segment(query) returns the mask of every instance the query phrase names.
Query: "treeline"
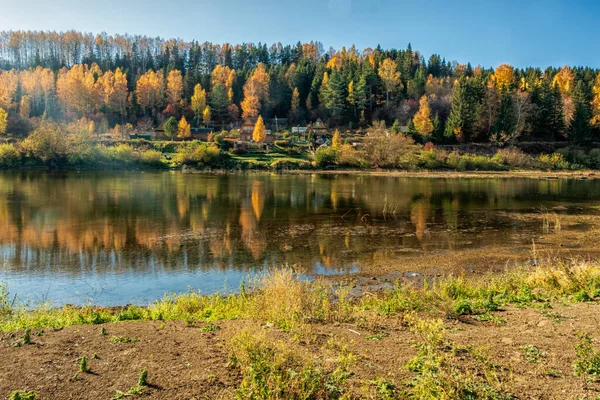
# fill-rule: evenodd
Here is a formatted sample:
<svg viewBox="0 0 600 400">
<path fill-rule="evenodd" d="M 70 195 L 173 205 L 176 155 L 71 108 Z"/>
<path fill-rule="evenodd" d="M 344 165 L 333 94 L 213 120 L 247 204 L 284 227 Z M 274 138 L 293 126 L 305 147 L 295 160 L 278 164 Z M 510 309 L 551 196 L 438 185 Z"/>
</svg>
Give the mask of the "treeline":
<svg viewBox="0 0 600 400">
<path fill-rule="evenodd" d="M 104 133 L 118 124 L 147 129 L 170 117 L 185 118 L 195 126 L 206 125 L 228 128 L 245 117 L 288 118 L 291 126 L 302 125 L 321 117 L 332 127 L 356 128 L 370 126 L 375 120 L 383 120 L 396 131 L 406 131 L 419 141 L 439 143 L 496 142 L 501 144 L 518 140 L 568 140 L 579 143 L 595 141 L 600 137 L 600 75 L 597 69 L 578 67 L 520 69 L 504 64 L 494 69 L 447 61 L 437 53 L 426 59 L 410 46 L 403 50 L 371 48 L 360 51 L 354 47 L 324 51 L 323 46 L 315 42 L 291 45 L 242 44 L 238 45 L 189 42 L 140 36 L 49 32 L 2 32 L 0 38 L 0 108 L 8 112 L 5 129 L 14 134 L 26 134 L 41 116 L 71 121 L 84 118 L 95 121 L 97 131 Z M 3 117 L 0 111 L 0 130 Z"/>
</svg>

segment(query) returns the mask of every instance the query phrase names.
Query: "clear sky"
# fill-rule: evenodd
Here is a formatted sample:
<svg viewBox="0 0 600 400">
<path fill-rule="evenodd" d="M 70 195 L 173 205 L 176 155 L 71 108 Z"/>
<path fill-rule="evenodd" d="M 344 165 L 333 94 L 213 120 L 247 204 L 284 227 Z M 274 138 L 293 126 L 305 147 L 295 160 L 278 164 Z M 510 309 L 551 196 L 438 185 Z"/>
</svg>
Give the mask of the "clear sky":
<svg viewBox="0 0 600 400">
<path fill-rule="evenodd" d="M 433 53 L 438 53 L 450 60 L 479 64 L 488 67 L 507 62 L 517 66 L 580 65 L 600 67 L 600 25 L 597 21 L 600 14 L 600 0 L 420 0 L 308 0 L 298 1 L 276 0 L 180 0 L 176 1 L 140 0 L 103 0 L 97 1 L 73 0 L 0 0 L 0 30 L 76 30 L 88 32 L 126 33 L 222 43 L 258 42 L 291 44 L 313 40 L 322 42 L 326 49 L 356 44 L 360 50 L 366 47 L 405 48 L 409 42 L 427 58 Z"/>
</svg>

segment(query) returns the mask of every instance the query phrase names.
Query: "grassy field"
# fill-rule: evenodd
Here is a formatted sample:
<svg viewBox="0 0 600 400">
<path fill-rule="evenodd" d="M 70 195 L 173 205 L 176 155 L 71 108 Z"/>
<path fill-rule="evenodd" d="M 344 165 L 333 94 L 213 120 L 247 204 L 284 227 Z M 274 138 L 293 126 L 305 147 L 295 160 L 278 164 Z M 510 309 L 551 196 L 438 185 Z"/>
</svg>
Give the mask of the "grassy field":
<svg viewBox="0 0 600 400">
<path fill-rule="evenodd" d="M 600 374 L 600 352 L 596 317 L 600 298 L 600 264 L 596 262 L 555 262 L 534 268 L 526 267 L 499 275 L 476 278 L 449 277 L 417 287 L 398 281 L 393 289 L 364 293 L 358 297 L 349 297 L 350 287 L 323 282 L 303 283 L 289 270 L 277 270 L 242 287 L 238 295 L 227 296 L 192 293 L 170 296 L 146 307 L 130 306 L 122 308 L 71 307 L 28 310 L 11 306 L 6 291 L 0 304 L 0 346 L 9 361 L 0 365 L 0 397 L 17 390 L 37 392 L 37 398 L 118 398 L 138 395 L 153 398 L 319 399 L 323 398 L 420 399 L 502 399 L 517 398 L 596 399 Z"/>
</svg>

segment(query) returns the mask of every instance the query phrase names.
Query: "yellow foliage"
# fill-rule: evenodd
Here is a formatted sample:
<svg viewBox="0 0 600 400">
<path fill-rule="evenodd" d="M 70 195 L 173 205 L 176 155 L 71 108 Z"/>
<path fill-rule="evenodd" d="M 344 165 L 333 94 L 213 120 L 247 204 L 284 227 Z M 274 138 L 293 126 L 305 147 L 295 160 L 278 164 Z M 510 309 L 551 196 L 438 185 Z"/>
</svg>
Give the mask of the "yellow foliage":
<svg viewBox="0 0 600 400">
<path fill-rule="evenodd" d="M 341 135 L 338 129 L 336 129 L 332 139 L 332 146 L 334 149 L 338 149 L 340 148 L 342 144 L 342 140 Z"/>
<path fill-rule="evenodd" d="M 177 70 L 173 70 L 168 73 L 167 79 L 167 84 L 166 91 L 167 99 L 168 103 L 175 105 L 179 104 L 181 100 L 183 91 L 183 80 L 181 71 Z"/>
<path fill-rule="evenodd" d="M 211 122 L 212 122 L 212 117 L 211 110 L 210 106 L 206 106 L 203 112 L 203 122 L 207 124 Z"/>
<path fill-rule="evenodd" d="M 413 122 L 418 133 L 423 136 L 429 136 L 433 132 L 434 128 L 433 124 L 431 120 L 431 112 L 427 97 L 423 96 L 420 100 L 420 107 L 418 112 L 414 117 Z"/>
<path fill-rule="evenodd" d="M 189 124 L 184 115 L 179 122 L 178 127 L 178 137 L 181 138 L 187 138 L 191 137 L 191 129 L 190 124 Z"/>
<path fill-rule="evenodd" d="M 514 82 L 515 78 L 514 72 L 514 68 L 507 64 L 502 64 L 496 68 L 495 73 L 491 77 L 494 83 L 496 90 L 500 92 L 503 92 L 510 89 Z"/>
<path fill-rule="evenodd" d="M 194 88 L 194 93 L 191 99 L 191 107 L 195 115 L 198 119 L 203 117 L 203 114 L 207 106 L 206 97 L 206 92 L 199 83 Z"/>
<path fill-rule="evenodd" d="M 244 100 L 241 104 L 244 118 L 255 118 L 260 110 L 263 104 L 268 103 L 269 99 L 269 90 L 270 78 L 263 63 L 260 62 L 244 86 Z"/>
<path fill-rule="evenodd" d="M 0 106 L 6 110 L 14 108 L 15 104 L 14 99 L 17 91 L 19 78 L 15 70 L 7 71 L 0 71 Z"/>
<path fill-rule="evenodd" d="M 253 132 L 253 140 L 258 143 L 263 143 L 266 139 L 266 130 L 262 116 L 259 116 Z"/>
<path fill-rule="evenodd" d="M 2 108 L 0 108 L 0 134 L 4 134 L 6 131 L 7 127 L 8 113 Z"/>
<path fill-rule="evenodd" d="M 153 70 L 149 70 L 139 78 L 136 84 L 136 92 L 138 104 L 143 108 L 151 110 L 161 105 L 164 92 L 164 77 L 162 71 L 154 72 Z"/>
<path fill-rule="evenodd" d="M 300 106 L 300 101 L 298 88 L 294 88 L 292 96 L 291 109 L 292 112 L 294 112 L 298 110 Z"/>
<path fill-rule="evenodd" d="M 401 75 L 397 68 L 396 62 L 389 58 L 386 58 L 380 66 L 378 74 L 382 81 L 386 89 L 388 99 L 389 101 L 389 93 L 393 90 L 398 88 L 401 82 Z"/>
<path fill-rule="evenodd" d="M 591 104 L 592 110 L 592 117 L 591 121 L 592 125 L 600 125 L 600 73 L 598 73 L 592 90 L 593 96 Z"/>
<path fill-rule="evenodd" d="M 565 95 L 571 93 L 574 87 L 574 76 L 571 70 L 568 66 L 564 66 L 555 76 L 553 80 L 553 85 L 558 86 L 560 90 L 561 94 Z"/>
</svg>

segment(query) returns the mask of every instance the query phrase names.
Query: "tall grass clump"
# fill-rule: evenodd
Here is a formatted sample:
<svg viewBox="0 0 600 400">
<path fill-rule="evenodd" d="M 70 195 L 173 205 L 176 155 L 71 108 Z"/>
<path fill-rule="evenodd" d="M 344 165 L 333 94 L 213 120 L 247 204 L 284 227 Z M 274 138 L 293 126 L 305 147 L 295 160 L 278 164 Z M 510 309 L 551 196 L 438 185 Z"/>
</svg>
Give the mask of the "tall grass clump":
<svg viewBox="0 0 600 400">
<path fill-rule="evenodd" d="M 290 348 L 288 344 L 268 338 L 264 332 L 259 332 L 243 330 L 230 340 L 229 346 L 231 365 L 239 369 L 242 376 L 242 382 L 235 392 L 238 399 L 339 399 L 343 392 L 342 385 L 349 375 L 344 368 L 336 368 L 331 372 L 327 372 L 325 366 L 312 360 L 310 356 Z"/>
<path fill-rule="evenodd" d="M 412 325 L 411 330 L 418 336 L 416 341 L 417 355 L 405 366 L 408 370 L 414 372 L 415 376 L 409 381 L 407 397 L 414 399 L 446 399 L 450 400 L 475 399 L 488 399 L 492 400 L 511 399 L 503 390 L 502 381 L 497 371 L 482 359 L 481 355 L 471 350 L 461 356 L 471 358 L 472 363 L 467 363 L 467 367 L 461 367 L 455 355 L 457 351 L 456 346 L 445 338 L 445 329 L 442 320 L 415 320 Z M 473 363 L 479 364 L 476 366 L 469 366 Z"/>
</svg>

